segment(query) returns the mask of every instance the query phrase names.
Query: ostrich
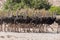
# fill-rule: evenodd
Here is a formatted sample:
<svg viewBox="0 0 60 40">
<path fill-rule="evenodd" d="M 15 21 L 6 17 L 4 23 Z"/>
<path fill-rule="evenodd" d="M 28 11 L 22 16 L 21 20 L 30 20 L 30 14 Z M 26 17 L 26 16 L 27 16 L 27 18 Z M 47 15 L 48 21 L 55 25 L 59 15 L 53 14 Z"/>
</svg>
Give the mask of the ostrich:
<svg viewBox="0 0 60 40">
<path fill-rule="evenodd" d="M 15 19 L 15 24 L 17 25 L 20 24 L 22 26 L 16 26 L 18 30 L 19 29 L 20 30 L 19 28 L 22 28 L 20 27 L 24 28 L 25 27 L 24 24 L 26 21 L 26 20 L 23 15 L 17 15 Z"/>
<path fill-rule="evenodd" d="M 59 17 L 58 19 L 56 18 L 55 22 L 58 24 L 57 33 L 59 33 L 60 21 Z"/>
<path fill-rule="evenodd" d="M 0 31 L 2 31 L 2 23 L 3 25 L 2 16 L 0 19 Z"/>
<path fill-rule="evenodd" d="M 36 16 L 35 17 L 31 17 L 32 19 L 30 23 L 32 23 L 34 26 L 34 28 L 37 27 L 35 28 L 39 27 L 39 32 L 43 32 L 42 25 L 43 27 L 43 20 L 41 16 L 40 18 Z"/>
<path fill-rule="evenodd" d="M 46 29 L 47 27 L 48 26 L 49 26 L 54 23 L 54 22 L 56 19 L 56 15 L 57 14 L 53 13 L 52 14 L 48 12 L 45 14 L 44 15 L 42 18 L 42 22 L 40 23 L 44 24 L 44 28 L 46 25 Z M 53 30 L 51 27 L 50 28 Z M 46 30 L 47 32 L 47 28 Z"/>
<path fill-rule="evenodd" d="M 16 17 L 14 21 L 16 22 L 14 23 L 23 23 L 24 21 L 23 16 L 21 15 L 18 17 L 17 15 Z"/>
<path fill-rule="evenodd" d="M 14 22 L 14 17 L 12 16 L 10 17 L 6 17 L 2 19 L 3 23 L 4 25 L 5 23 L 5 28 L 4 28 L 6 32 L 6 28 L 8 28 L 9 24 L 13 24 Z"/>
<path fill-rule="evenodd" d="M 31 19 L 32 21 L 31 17 L 27 16 L 25 20 L 26 25 L 27 24 L 30 23 Z"/>
<path fill-rule="evenodd" d="M 6 17 L 2 19 L 3 22 L 7 24 L 10 23 L 14 23 L 15 16 L 10 16 L 12 17 Z"/>
<path fill-rule="evenodd" d="M 0 18 L 0 25 L 3 23 L 2 18 Z"/>
<path fill-rule="evenodd" d="M 43 24 L 47 24 L 46 27 L 47 28 L 47 26 L 51 25 L 52 24 L 53 24 L 56 19 L 56 17 L 46 17 L 45 19 L 45 23 Z M 54 29 L 50 27 L 52 30 Z M 47 33 L 47 29 L 46 30 Z"/>
<path fill-rule="evenodd" d="M 9 18 L 10 21 L 13 25 L 14 23 L 14 19 L 15 21 L 16 16 L 12 15 L 13 16 Z"/>
</svg>

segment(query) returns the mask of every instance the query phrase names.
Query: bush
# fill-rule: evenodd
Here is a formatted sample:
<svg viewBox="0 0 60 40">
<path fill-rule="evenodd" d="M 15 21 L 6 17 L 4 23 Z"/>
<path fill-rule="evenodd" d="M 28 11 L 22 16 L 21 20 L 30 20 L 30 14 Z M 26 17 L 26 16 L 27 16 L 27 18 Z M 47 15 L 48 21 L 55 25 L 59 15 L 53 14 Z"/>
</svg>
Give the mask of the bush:
<svg viewBox="0 0 60 40">
<path fill-rule="evenodd" d="M 4 7 L 5 11 L 6 9 L 11 10 L 15 10 L 25 8 L 30 8 L 41 9 L 45 8 L 47 10 L 52 6 L 49 4 L 50 3 L 46 1 L 48 0 L 6 0 L 6 4 L 5 2 Z"/>
<path fill-rule="evenodd" d="M 60 15 L 60 7 L 52 6 L 51 7 L 49 10 L 51 12 L 56 12 L 57 15 Z"/>
</svg>

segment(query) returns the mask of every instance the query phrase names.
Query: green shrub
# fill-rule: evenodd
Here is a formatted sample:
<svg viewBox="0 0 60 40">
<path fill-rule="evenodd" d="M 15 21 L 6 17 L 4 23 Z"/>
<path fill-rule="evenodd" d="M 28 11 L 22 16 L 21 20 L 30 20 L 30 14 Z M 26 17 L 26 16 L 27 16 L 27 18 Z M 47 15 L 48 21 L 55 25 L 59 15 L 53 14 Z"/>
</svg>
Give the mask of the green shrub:
<svg viewBox="0 0 60 40">
<path fill-rule="evenodd" d="M 50 6 L 52 7 L 48 10 L 51 12 L 56 12 L 57 15 L 60 15 L 60 7 L 54 6 Z"/>
<path fill-rule="evenodd" d="M 51 5 L 50 6 L 49 2 L 46 1 L 48 0 L 6 0 L 6 4 L 5 2 L 4 7 L 5 11 L 6 9 L 11 10 L 15 10 L 25 8 L 30 8 L 41 9 L 45 8 L 47 11 L 49 9 Z"/>
</svg>

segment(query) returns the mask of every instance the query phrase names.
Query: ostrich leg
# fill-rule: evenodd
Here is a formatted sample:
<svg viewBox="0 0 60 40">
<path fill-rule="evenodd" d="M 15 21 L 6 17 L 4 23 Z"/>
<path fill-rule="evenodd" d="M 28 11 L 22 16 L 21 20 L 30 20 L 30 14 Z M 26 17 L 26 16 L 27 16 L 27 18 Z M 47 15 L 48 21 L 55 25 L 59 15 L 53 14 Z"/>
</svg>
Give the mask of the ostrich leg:
<svg viewBox="0 0 60 40">
<path fill-rule="evenodd" d="M 40 27 L 40 32 L 42 32 L 42 28 L 43 24 L 41 24 Z"/>
<path fill-rule="evenodd" d="M 0 32 L 1 30 L 1 24 L 0 26 Z"/>
<path fill-rule="evenodd" d="M 5 25 L 6 26 L 4 22 L 2 26 L 2 30 L 4 33 L 5 29 Z"/>
<path fill-rule="evenodd" d="M 52 29 L 53 32 L 55 30 L 51 27 L 49 27 Z"/>
<path fill-rule="evenodd" d="M 44 33 L 44 24 L 41 24 L 40 30 L 42 34 L 43 31 Z"/>
<path fill-rule="evenodd" d="M 39 34 L 41 31 L 41 24 L 39 24 Z"/>
<path fill-rule="evenodd" d="M 44 31 L 46 34 L 47 30 L 47 24 L 45 24 L 44 27 Z"/>
<path fill-rule="evenodd" d="M 49 25 L 47 23 L 46 26 L 46 33 L 49 31 L 47 30 Z"/>
<path fill-rule="evenodd" d="M 60 25 L 58 25 L 57 32 L 58 34 L 60 31 Z"/>
<path fill-rule="evenodd" d="M 44 24 L 44 28 L 43 28 L 45 33 L 49 32 L 47 31 L 49 30 L 47 30 L 49 25 L 48 24 Z"/>
<path fill-rule="evenodd" d="M 44 34 L 44 30 L 45 24 L 43 24 L 42 31 Z"/>
<path fill-rule="evenodd" d="M 6 32 L 7 32 L 8 24 L 6 24 L 5 31 Z"/>
<path fill-rule="evenodd" d="M 51 28 L 52 31 L 54 31 L 54 30 L 51 26 L 47 24 L 46 27 L 46 32 L 48 32 L 47 28 L 48 30 L 48 27 Z"/>
</svg>

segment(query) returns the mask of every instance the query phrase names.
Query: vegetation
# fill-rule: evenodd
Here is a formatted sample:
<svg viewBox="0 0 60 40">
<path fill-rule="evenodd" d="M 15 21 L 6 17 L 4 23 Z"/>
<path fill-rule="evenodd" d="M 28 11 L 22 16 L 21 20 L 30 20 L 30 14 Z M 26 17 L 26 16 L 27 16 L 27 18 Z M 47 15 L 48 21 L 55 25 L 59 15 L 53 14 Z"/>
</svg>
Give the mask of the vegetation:
<svg viewBox="0 0 60 40">
<path fill-rule="evenodd" d="M 15 10 L 25 8 L 30 8 L 39 9 L 43 9 L 43 8 L 47 10 L 52 6 L 49 4 L 50 3 L 46 1 L 48 0 L 7 0 L 5 4 L 4 5 L 4 9 L 7 10 Z"/>
<path fill-rule="evenodd" d="M 51 7 L 49 10 L 50 12 L 54 12 L 58 15 L 60 15 L 60 7 L 52 6 Z"/>
</svg>

